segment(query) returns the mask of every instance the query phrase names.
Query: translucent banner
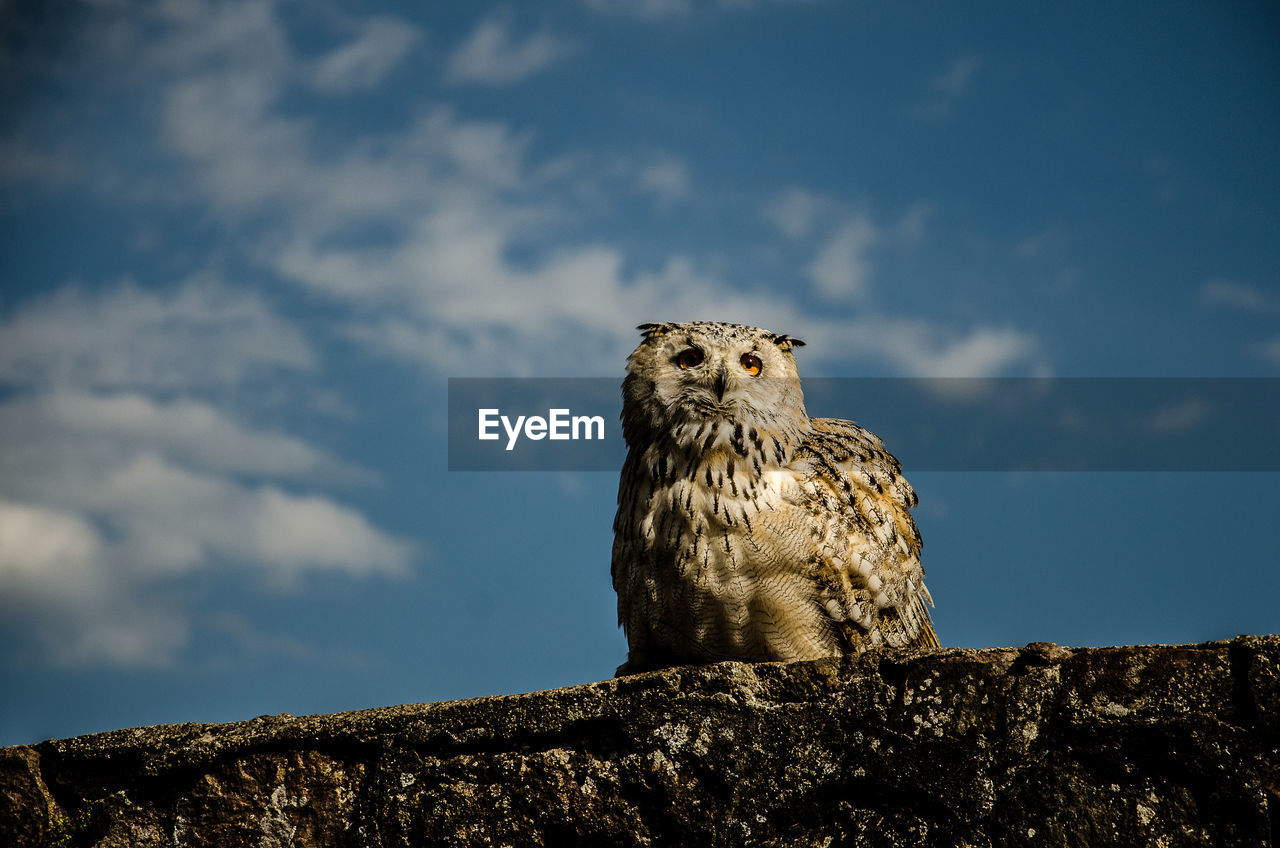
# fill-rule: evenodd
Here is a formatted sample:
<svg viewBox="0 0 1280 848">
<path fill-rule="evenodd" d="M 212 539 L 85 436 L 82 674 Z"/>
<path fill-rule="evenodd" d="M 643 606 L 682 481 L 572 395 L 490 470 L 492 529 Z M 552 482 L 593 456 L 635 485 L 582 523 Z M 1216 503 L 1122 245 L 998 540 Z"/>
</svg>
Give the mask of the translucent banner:
<svg viewBox="0 0 1280 848">
<path fill-rule="evenodd" d="M 1280 380 L 1267 378 L 1014 378 L 980 379 L 815 378 L 802 381 L 808 415 L 853 420 L 880 436 L 908 471 L 1280 471 Z M 618 471 L 626 454 L 620 423 L 622 401 L 619 379 L 519 379 L 457 378 L 448 380 L 450 471 L 500 471 L 527 470 Z"/>
</svg>

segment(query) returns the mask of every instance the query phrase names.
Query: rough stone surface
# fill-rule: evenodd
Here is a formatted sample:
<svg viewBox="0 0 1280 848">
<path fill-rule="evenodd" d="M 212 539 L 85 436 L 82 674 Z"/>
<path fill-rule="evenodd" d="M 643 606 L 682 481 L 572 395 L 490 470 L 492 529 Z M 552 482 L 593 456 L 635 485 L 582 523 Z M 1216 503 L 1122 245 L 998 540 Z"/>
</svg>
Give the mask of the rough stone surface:
<svg viewBox="0 0 1280 848">
<path fill-rule="evenodd" d="M 674 669 L 547 692 L 312 717 L 277 716 L 224 725 L 187 724 L 134 729 L 0 750 L 0 846 L 360 846 L 759 845 L 763 846 L 1070 845 L 1271 845 L 1280 830 L 1280 637 L 1268 636 L 1199 645 L 1069 649 L 1039 642 L 1023 649 L 957 650 L 787 664 L 726 664 Z"/>
</svg>

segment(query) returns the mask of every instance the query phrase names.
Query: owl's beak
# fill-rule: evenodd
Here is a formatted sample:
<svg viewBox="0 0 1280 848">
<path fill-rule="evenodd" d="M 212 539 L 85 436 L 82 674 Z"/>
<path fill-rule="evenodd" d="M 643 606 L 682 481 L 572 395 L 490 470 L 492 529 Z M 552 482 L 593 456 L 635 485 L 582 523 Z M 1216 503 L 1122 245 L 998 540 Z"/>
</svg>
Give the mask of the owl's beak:
<svg viewBox="0 0 1280 848">
<path fill-rule="evenodd" d="M 727 367 L 722 364 L 716 375 L 713 385 L 718 401 L 722 401 L 727 388 L 728 372 Z"/>
</svg>

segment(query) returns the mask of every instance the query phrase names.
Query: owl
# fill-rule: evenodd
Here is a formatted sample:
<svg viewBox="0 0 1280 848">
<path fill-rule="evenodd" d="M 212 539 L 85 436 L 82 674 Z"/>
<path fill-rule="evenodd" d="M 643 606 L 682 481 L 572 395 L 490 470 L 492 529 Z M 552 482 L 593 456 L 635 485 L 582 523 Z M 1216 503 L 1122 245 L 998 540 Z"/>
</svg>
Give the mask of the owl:
<svg viewBox="0 0 1280 848">
<path fill-rule="evenodd" d="M 917 504 L 916 494 L 879 438 L 850 421 L 807 416 L 793 352 L 803 341 L 752 327 L 724 322 L 641 324 L 643 340 L 629 358 L 623 386 L 623 432 L 629 450 L 620 478 L 611 571 L 629 651 L 619 675 L 668 666 L 729 660 L 788 661 L 837 656 L 877 648 L 939 647 L 926 604 L 932 606 L 919 556 L 923 542 L 908 509 Z"/>
</svg>

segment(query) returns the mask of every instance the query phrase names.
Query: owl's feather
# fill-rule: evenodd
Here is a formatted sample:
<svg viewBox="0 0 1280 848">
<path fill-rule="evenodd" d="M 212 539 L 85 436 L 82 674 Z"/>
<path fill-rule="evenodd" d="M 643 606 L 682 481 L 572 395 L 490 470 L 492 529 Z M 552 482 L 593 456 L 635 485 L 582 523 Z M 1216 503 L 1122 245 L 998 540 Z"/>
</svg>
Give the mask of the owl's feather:
<svg viewBox="0 0 1280 848">
<path fill-rule="evenodd" d="M 932 603 L 923 582 L 924 572 L 919 559 L 923 541 L 909 510 L 918 503 L 915 491 L 902 475 L 900 465 L 877 436 L 848 420 L 812 418 L 813 432 L 805 439 L 792 466 L 821 492 L 812 503 L 816 518 L 824 514 L 833 525 L 834 542 L 819 551 L 825 583 L 832 582 L 832 597 L 840 607 L 851 643 L 856 647 L 868 641 L 873 645 L 885 644 L 892 647 L 939 647 L 925 603 Z M 858 616 L 850 610 L 856 604 Z"/>
<path fill-rule="evenodd" d="M 621 475 L 612 570 L 619 601 L 619 618 L 629 640 L 629 657 L 619 674 L 667 665 L 731 659 L 792 660 L 833 656 L 878 647 L 937 647 L 926 604 L 929 598 L 920 561 L 921 538 L 909 512 L 917 497 L 879 438 L 849 421 L 807 417 L 791 350 L 804 342 L 756 328 L 701 322 L 643 325 L 644 339 L 630 359 L 624 387 L 623 428 L 630 450 Z"/>
</svg>

